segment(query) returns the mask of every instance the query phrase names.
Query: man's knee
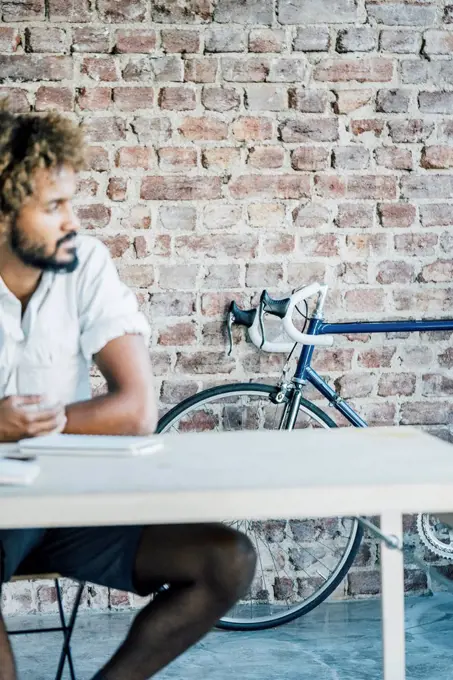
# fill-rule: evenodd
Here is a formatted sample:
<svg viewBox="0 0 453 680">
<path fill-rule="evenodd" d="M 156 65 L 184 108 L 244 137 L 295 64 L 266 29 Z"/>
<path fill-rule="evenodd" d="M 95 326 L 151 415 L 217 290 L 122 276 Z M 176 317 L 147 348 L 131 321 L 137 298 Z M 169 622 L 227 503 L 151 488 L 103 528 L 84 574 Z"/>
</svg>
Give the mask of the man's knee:
<svg viewBox="0 0 453 680">
<path fill-rule="evenodd" d="M 206 581 L 221 596 L 233 600 L 239 599 L 247 593 L 254 576 L 256 564 L 256 555 L 253 545 L 247 536 L 233 529 L 219 525 L 213 537 L 206 565 Z"/>
</svg>

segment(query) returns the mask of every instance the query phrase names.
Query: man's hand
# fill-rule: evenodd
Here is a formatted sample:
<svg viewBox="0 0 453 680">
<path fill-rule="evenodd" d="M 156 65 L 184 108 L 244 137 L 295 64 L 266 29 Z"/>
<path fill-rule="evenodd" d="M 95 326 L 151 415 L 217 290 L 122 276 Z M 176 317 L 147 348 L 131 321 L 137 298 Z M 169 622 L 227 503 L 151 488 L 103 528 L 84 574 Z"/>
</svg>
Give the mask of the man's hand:
<svg viewBox="0 0 453 680">
<path fill-rule="evenodd" d="M 48 406 L 44 397 L 27 395 L 28 396 L 10 396 L 0 400 L 0 442 L 14 442 L 24 438 L 33 437 L 63 431 L 66 421 L 64 407 L 60 404 Z"/>
</svg>

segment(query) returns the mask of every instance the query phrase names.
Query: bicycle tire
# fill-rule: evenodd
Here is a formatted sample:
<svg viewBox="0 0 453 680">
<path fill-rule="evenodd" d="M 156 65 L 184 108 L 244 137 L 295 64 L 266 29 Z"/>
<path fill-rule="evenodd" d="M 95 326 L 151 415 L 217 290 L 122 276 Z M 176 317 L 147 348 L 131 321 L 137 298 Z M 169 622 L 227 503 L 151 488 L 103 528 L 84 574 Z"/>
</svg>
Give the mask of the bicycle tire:
<svg viewBox="0 0 453 680">
<path fill-rule="evenodd" d="M 350 540 L 338 568 L 327 582 L 310 598 L 286 613 L 263 620 L 235 621 L 228 617 L 223 618 L 216 624 L 219 629 L 242 631 L 261 630 L 285 624 L 307 614 L 318 606 L 330 596 L 344 579 L 350 568 L 359 550 L 363 535 L 363 531 L 358 521 L 354 520 Z M 163 433 L 171 429 L 173 423 L 180 420 L 182 416 L 199 404 L 213 402 L 216 398 L 241 393 L 261 394 L 268 398 L 278 393 L 278 388 L 270 385 L 254 383 L 233 383 L 208 389 L 187 398 L 167 412 L 160 420 L 157 427 L 157 433 Z M 315 420 L 323 423 L 323 427 L 332 428 L 338 427 L 334 422 L 322 409 L 302 397 L 300 409 L 311 414 Z"/>
</svg>

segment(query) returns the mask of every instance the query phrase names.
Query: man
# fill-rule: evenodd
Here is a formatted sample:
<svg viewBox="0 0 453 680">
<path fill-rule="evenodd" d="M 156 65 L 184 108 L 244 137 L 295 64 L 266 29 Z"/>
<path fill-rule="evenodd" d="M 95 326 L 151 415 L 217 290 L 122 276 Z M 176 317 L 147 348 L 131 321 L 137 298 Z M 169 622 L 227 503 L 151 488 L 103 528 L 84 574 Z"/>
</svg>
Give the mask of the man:
<svg viewBox="0 0 453 680">
<path fill-rule="evenodd" d="M 148 347 L 148 323 L 139 312 L 134 295 L 120 281 L 106 248 L 94 238 L 78 236 L 79 225 L 71 204 L 76 188 L 76 174 L 83 166 L 83 141 L 80 129 L 58 115 L 13 115 L 3 107 L 0 113 L 0 443 L 57 431 L 68 433 L 138 435 L 153 432 L 156 424 L 156 409 Z M 16 573 L 56 572 L 68 577 L 149 596 L 166 583 L 170 585 L 138 614 L 123 645 L 95 678 L 107 680 L 144 680 L 154 675 L 203 636 L 249 588 L 254 573 L 255 555 L 248 538 L 221 525 L 173 526 L 0 530 L 0 584 Z M 0 680 L 16 680 L 14 663 L 5 628 L 0 615 Z M 88 372 L 93 358 L 106 380 L 109 393 L 91 399 Z"/>
</svg>

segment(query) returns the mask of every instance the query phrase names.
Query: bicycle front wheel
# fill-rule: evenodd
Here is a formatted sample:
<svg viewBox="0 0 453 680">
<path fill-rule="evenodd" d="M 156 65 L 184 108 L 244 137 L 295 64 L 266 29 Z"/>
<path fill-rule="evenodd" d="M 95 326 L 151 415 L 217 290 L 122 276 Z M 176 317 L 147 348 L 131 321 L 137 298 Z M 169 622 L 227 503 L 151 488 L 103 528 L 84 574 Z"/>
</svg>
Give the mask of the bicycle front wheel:
<svg viewBox="0 0 453 680">
<path fill-rule="evenodd" d="M 362 531 L 356 520 L 336 517 L 302 520 L 269 519 L 264 521 L 244 520 L 227 524 L 246 534 L 254 544 L 257 554 L 257 570 L 250 592 L 218 623 L 218 627 L 233 630 L 259 630 L 283 624 L 307 613 L 316 607 L 337 589 L 348 571 L 360 546 Z M 157 431 L 161 433 L 175 433 L 272 429 L 278 429 L 286 406 L 273 400 L 278 392 L 277 388 L 269 385 L 244 383 L 227 385 L 206 390 L 185 400 L 171 410 L 160 420 Z M 302 399 L 295 428 L 331 428 L 336 426 L 329 416 L 309 401 Z"/>
</svg>

